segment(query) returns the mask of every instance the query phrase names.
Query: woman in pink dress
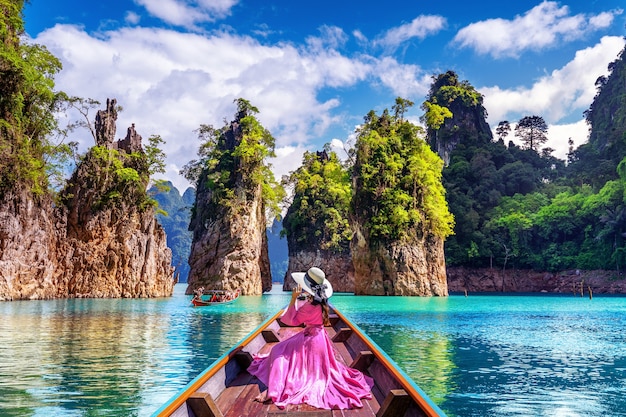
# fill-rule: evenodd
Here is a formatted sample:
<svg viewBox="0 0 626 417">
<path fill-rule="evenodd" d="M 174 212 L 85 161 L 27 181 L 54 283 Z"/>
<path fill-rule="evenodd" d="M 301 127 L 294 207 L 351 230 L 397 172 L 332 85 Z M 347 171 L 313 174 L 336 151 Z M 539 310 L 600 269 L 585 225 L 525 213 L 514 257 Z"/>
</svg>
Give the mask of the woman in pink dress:
<svg viewBox="0 0 626 417">
<path fill-rule="evenodd" d="M 261 394 L 259 401 L 273 401 L 278 407 L 282 408 L 289 404 L 300 404 L 305 403 L 318 408 L 329 409 L 346 409 L 363 407 L 361 399 L 371 399 L 372 379 L 355 369 L 346 366 L 335 358 L 331 340 L 323 326 L 328 324 L 328 300 L 334 292 L 322 269 L 312 267 L 305 273 L 292 273 L 292 277 L 298 285 L 294 290 L 288 307 L 280 321 L 291 326 L 306 325 L 302 331 L 274 346 L 269 355 L 256 357 L 248 369 L 249 373 L 255 376 L 267 387 L 267 391 Z M 308 294 L 305 301 L 297 301 L 302 288 Z"/>
</svg>

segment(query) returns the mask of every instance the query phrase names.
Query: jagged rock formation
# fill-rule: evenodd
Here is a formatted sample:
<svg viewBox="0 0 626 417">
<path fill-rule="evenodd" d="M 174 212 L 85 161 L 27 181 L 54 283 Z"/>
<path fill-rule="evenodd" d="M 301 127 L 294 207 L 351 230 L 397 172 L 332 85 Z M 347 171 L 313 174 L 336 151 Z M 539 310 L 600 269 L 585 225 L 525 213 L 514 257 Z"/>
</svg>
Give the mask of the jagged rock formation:
<svg viewBox="0 0 626 417">
<path fill-rule="evenodd" d="M 287 239 L 289 260 L 283 286 L 284 290 L 291 290 L 295 284 L 291 277 L 292 272 L 306 271 L 313 266 L 321 268 L 331 282 L 336 292 L 354 292 L 354 272 L 349 247 L 349 239 L 352 234 L 348 219 L 351 194 L 349 175 L 334 152 L 321 151 L 313 153 L 307 151 L 303 156 L 303 165 L 290 175 L 289 182 L 294 190 L 293 200 L 283 220 L 283 225 Z"/>
<path fill-rule="evenodd" d="M 51 201 L 47 197 L 36 198 L 22 187 L 21 191 L 16 189 L 3 195 L 3 199 L 0 203 L 0 300 L 39 299 L 55 298 L 59 296 L 59 272 L 56 261 L 64 258 L 63 248 L 59 246 L 58 226 L 63 229 L 62 219 L 58 225 Z"/>
<path fill-rule="evenodd" d="M 291 277 L 291 272 L 303 272 L 314 266 L 321 268 L 325 273 L 327 278 L 332 284 L 335 292 L 346 292 L 355 293 L 354 274 L 354 270 L 351 256 L 349 252 L 345 253 L 335 253 L 328 251 L 309 251 L 303 250 L 289 255 L 289 260 L 288 269 L 285 275 L 283 288 L 286 292 L 294 289 L 295 283 Z"/>
<path fill-rule="evenodd" d="M 202 173 L 197 187 L 195 207 L 189 227 L 194 233 L 189 262 L 190 268 L 186 293 L 190 294 L 199 287 L 232 290 L 241 289 L 243 295 L 258 295 L 271 290 L 272 282 L 267 243 L 265 209 L 261 194 L 261 184 L 250 184 L 248 176 L 239 174 L 239 168 L 236 164 L 229 167 L 218 167 L 229 171 L 229 184 L 232 188 L 234 198 L 223 204 L 216 203 L 216 191 L 210 187 L 208 177 L 213 173 L 206 170 Z M 221 135 L 220 142 L 224 152 L 232 152 L 241 142 L 244 136 L 239 122 L 247 115 L 240 111 L 236 118 Z"/>
<path fill-rule="evenodd" d="M 141 161 L 127 157 L 125 149 L 136 149 L 141 139 L 131 128 L 122 146 L 114 144 L 115 126 L 115 100 L 107 100 L 108 112 L 99 112 L 100 122 L 96 123 L 98 143 L 104 148 L 94 148 L 84 158 L 61 195 L 62 204 L 55 206 L 47 195 L 37 198 L 27 191 L 7 193 L 0 204 L 0 300 L 39 299 L 66 297 L 150 297 L 171 296 L 174 284 L 171 251 L 167 248 L 165 233 L 156 220 L 152 206 L 144 205 L 147 179 L 136 182 L 127 181 L 116 176 L 118 167 L 123 172 L 131 167 L 141 175 L 148 173 Z M 121 150 L 118 154 L 113 148 Z"/>
<path fill-rule="evenodd" d="M 452 233 L 453 219 L 448 209 L 441 180 L 442 159 L 435 154 L 418 134 L 419 130 L 402 116 L 403 99 L 397 99 L 394 116 L 385 109 L 380 116 L 371 111 L 366 118 L 366 122 L 359 130 L 356 143 L 355 161 L 352 168 L 353 188 L 351 225 L 354 233 L 350 242 L 350 248 L 355 274 L 355 294 L 361 295 L 448 296 L 443 246 L 445 238 Z"/>
<path fill-rule="evenodd" d="M 430 127 L 427 128 L 428 141 L 431 146 L 444 161 L 445 166 L 449 165 L 451 152 L 462 142 L 467 146 L 490 142 L 492 138 L 492 132 L 486 120 L 486 111 L 482 104 L 484 98 L 467 82 L 458 80 L 458 75 L 451 70 L 436 77 L 430 90 L 428 100 L 430 102 L 449 109 L 452 114 L 452 118 L 446 118 L 442 126 L 436 130 Z"/>
<path fill-rule="evenodd" d="M 259 198 L 255 198 L 239 211 L 237 216 L 221 216 L 203 223 L 196 223 L 203 215 L 201 207 L 189 227 L 195 232 L 189 260 L 190 270 L 188 280 L 189 285 L 186 292 L 190 295 L 197 287 L 232 290 L 241 289 L 243 295 L 259 295 L 271 289 L 271 276 L 265 229 L 265 218 Z M 197 191 L 197 202 L 205 199 L 210 190 L 202 188 Z"/>
<path fill-rule="evenodd" d="M 117 101 L 114 99 L 107 99 L 106 108 L 105 110 L 99 110 L 96 114 L 94 126 L 96 139 L 96 145 L 111 148 L 115 139 L 117 114 Z"/>
<path fill-rule="evenodd" d="M 388 245 L 380 246 L 376 249 L 372 249 L 360 229 L 358 229 L 351 243 L 352 258 L 355 272 L 355 295 L 394 295 L 417 296 L 448 296 L 448 291 L 443 246 L 444 240 L 431 234 L 425 238 L 411 242 L 394 242 Z"/>
</svg>

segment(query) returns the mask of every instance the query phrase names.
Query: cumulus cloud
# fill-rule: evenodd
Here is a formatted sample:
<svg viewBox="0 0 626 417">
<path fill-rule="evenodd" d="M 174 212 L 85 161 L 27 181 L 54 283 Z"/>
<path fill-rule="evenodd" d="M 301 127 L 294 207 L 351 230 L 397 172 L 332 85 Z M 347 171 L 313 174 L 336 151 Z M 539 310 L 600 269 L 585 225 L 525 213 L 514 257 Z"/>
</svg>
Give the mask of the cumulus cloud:
<svg viewBox="0 0 626 417">
<path fill-rule="evenodd" d="M 540 50 L 555 46 L 561 41 L 569 41 L 580 39 L 589 33 L 610 26 L 616 16 L 622 13 L 621 9 L 601 13 L 597 15 L 580 14 L 571 15 L 568 5 L 559 7 L 558 2 L 544 1 L 525 13 L 510 20 L 499 18 L 473 23 L 461 29 L 454 38 L 452 42 L 463 48 L 471 48 L 480 54 L 490 55 L 495 58 L 516 57 L 526 50 Z"/>
<path fill-rule="evenodd" d="M 138 14 L 131 11 L 128 11 L 125 15 L 125 22 L 130 24 L 132 25 L 134 25 L 138 24 L 140 20 L 140 16 Z"/>
<path fill-rule="evenodd" d="M 382 84 L 392 90 L 395 96 L 407 98 L 424 96 L 428 91 L 432 82 L 431 76 L 418 66 L 410 64 L 400 64 L 394 58 L 388 57 L 384 57 L 376 62 L 376 72 L 379 76 Z"/>
<path fill-rule="evenodd" d="M 195 33 L 183 33 L 160 28 L 128 27 L 92 35 L 79 26 L 59 25 L 40 33 L 33 41 L 47 46 L 63 63 L 64 69 L 56 78 L 56 87 L 72 95 L 93 98 L 104 103 L 107 98 L 115 98 L 124 109 L 118 116 L 118 138 L 123 137 L 128 126 L 135 122 L 137 131 L 145 138 L 158 133 L 166 142 L 163 149 L 167 155 L 167 176 L 180 190 L 187 187 L 186 181 L 177 174 L 181 167 L 195 157 L 198 144 L 195 130 L 203 123 L 221 127 L 225 119 L 231 120 L 235 111 L 234 99 L 243 97 L 260 109 L 259 120 L 275 136 L 278 156 L 272 163 L 278 176 L 300 166 L 302 151 L 320 148 L 311 141 L 323 140 L 330 126 L 346 126 L 342 113 L 336 110 L 341 104 L 339 97 L 318 98 L 320 90 L 331 88 L 348 88 L 358 83 L 375 80 L 398 91 L 425 91 L 424 80 L 415 78 L 423 73 L 417 67 L 403 65 L 392 59 L 381 60 L 370 56 L 347 57 L 337 50 L 345 39 L 344 34 L 335 28 L 324 28 L 319 39 L 310 39 L 303 46 L 284 43 L 265 45 L 250 37 L 216 32 L 209 36 Z M 90 134 L 86 131 L 77 133 L 71 140 L 79 140 L 82 150 L 94 144 Z"/>
<path fill-rule="evenodd" d="M 136 3 L 144 7 L 153 16 L 160 19 L 169 24 L 191 29 L 195 29 L 199 23 L 200 24 L 221 19 L 229 15 L 233 6 L 237 4 L 239 0 L 135 0 Z"/>
<path fill-rule="evenodd" d="M 522 117 L 526 115 L 540 115 L 549 123 L 558 123 L 567 115 L 579 110 L 581 115 L 591 103 L 596 93 L 595 82 L 600 75 L 607 75 L 607 65 L 616 59 L 625 42 L 622 37 L 606 36 L 601 39 L 599 43 L 591 47 L 577 51 L 574 58 L 564 66 L 540 78 L 531 87 L 519 87 L 511 89 L 503 89 L 497 86 L 478 88 L 484 96 L 484 104 L 489 114 L 490 123 L 497 123 L 502 120 Z"/>
<path fill-rule="evenodd" d="M 555 151 L 551 155 L 562 160 L 567 160 L 567 156 L 570 148 L 570 139 L 572 142 L 571 148 L 575 149 L 588 141 L 589 127 L 585 120 L 581 119 L 573 123 L 557 124 L 548 124 L 548 129 L 546 133 L 548 140 L 541 148 L 551 148 Z M 523 145 L 522 141 L 514 135 L 516 123 L 511 123 L 511 132 L 505 139 L 505 144 L 511 141 L 519 146 Z M 495 139 L 497 136 L 495 126 L 492 130 Z"/>
<path fill-rule="evenodd" d="M 394 49 L 398 47 L 403 43 L 414 38 L 422 39 L 443 29 L 446 23 L 446 19 L 440 16 L 428 15 L 421 15 L 412 20 L 411 22 L 391 29 L 387 31 L 373 42 L 375 46 L 382 46 L 383 48 Z"/>
<path fill-rule="evenodd" d="M 548 141 L 544 146 L 555 149 L 554 156 L 565 160 L 569 149 L 568 139 L 573 139 L 575 148 L 588 141 L 588 126 L 583 118 L 583 113 L 591 104 L 596 93 L 595 82 L 597 78 L 608 73 L 607 65 L 616 59 L 625 44 L 624 38 L 607 36 L 594 46 L 578 51 L 573 59 L 563 67 L 539 79 L 530 87 L 521 87 L 510 89 L 502 89 L 498 86 L 479 88 L 484 97 L 484 104 L 489 114 L 489 121 L 495 132 L 495 127 L 501 120 L 509 120 L 513 129 L 516 121 L 525 116 L 538 115 L 544 118 L 548 125 Z M 579 119 L 571 120 L 566 116 L 578 113 Z M 517 143 L 514 137 L 511 135 L 506 138 Z"/>
</svg>

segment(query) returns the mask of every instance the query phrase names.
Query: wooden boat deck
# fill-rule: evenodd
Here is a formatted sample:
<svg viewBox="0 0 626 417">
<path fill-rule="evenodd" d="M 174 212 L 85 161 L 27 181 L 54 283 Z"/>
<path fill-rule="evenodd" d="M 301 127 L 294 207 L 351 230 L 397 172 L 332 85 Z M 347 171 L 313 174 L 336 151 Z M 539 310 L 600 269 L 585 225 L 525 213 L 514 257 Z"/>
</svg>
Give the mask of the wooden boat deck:
<svg viewBox="0 0 626 417">
<path fill-rule="evenodd" d="M 336 359 L 349 366 L 358 369 L 373 378 L 375 382 L 371 400 L 363 400 L 364 405 L 361 409 L 338 410 L 322 410 L 305 404 L 288 406 L 281 410 L 274 404 L 265 404 L 254 400 L 266 387 L 255 377 L 245 371 L 256 353 L 268 353 L 275 344 L 302 330 L 302 327 L 286 327 L 279 321 L 280 311 L 188 385 L 184 391 L 155 413 L 153 417 L 361 417 L 435 417 L 444 415 L 416 385 L 405 376 L 389 358 L 384 355 L 372 341 L 337 311 L 331 313 L 331 326 L 325 327 L 333 343 Z"/>
<path fill-rule="evenodd" d="M 229 384 L 215 401 L 220 410 L 227 410 L 222 413 L 224 417 L 259 416 L 276 417 L 286 417 L 294 415 L 316 417 L 356 417 L 376 415 L 381 406 L 376 398 L 381 398 L 383 394 L 378 395 L 374 394 L 372 400 L 364 400 L 364 409 L 338 410 L 321 410 L 305 404 L 297 405 L 290 405 L 281 410 L 273 404 L 262 404 L 254 399 L 266 388 L 257 378 L 243 371 Z M 352 357 L 342 342 L 333 342 L 337 360 L 349 366 L 352 362 Z M 301 328 L 285 328 L 280 329 L 277 333 L 279 339 L 283 340 L 302 330 Z M 258 353 L 268 353 L 276 342 L 269 342 Z M 331 327 L 325 328 L 332 339 L 336 334 L 335 329 Z"/>
</svg>

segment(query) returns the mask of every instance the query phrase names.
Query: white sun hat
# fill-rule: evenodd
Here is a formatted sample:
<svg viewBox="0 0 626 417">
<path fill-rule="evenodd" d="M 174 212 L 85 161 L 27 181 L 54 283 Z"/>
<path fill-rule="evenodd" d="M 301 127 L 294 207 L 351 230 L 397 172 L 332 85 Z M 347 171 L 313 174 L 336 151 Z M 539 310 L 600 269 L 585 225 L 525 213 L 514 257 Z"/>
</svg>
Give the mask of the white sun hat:
<svg viewBox="0 0 626 417">
<path fill-rule="evenodd" d="M 295 282 L 300 285 L 302 289 L 310 294 L 315 296 L 317 287 L 321 285 L 326 299 L 330 298 L 333 293 L 333 289 L 331 283 L 326 279 L 324 271 L 316 267 L 312 267 L 306 272 L 295 272 L 291 274 Z"/>
</svg>

